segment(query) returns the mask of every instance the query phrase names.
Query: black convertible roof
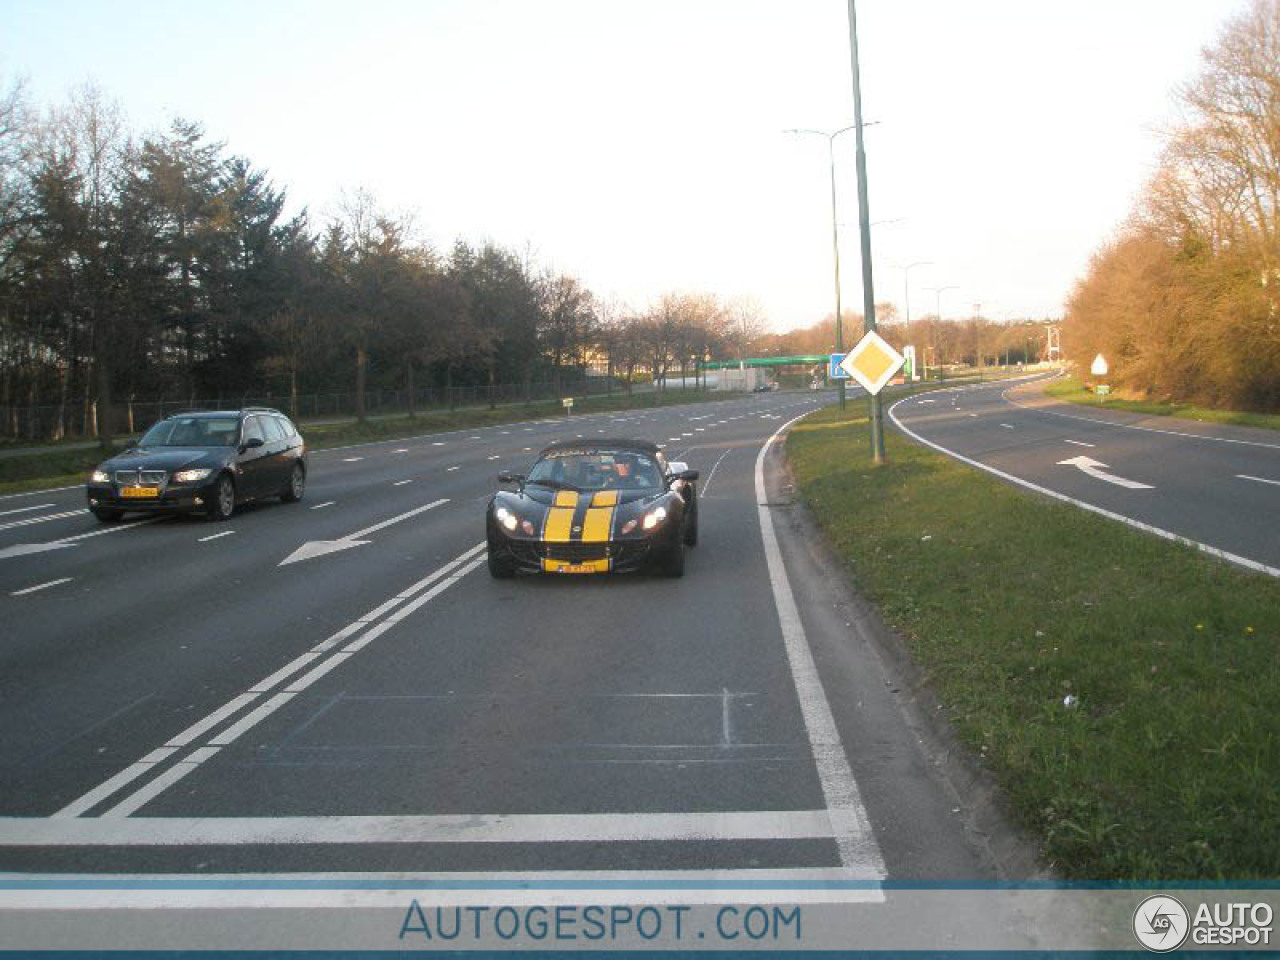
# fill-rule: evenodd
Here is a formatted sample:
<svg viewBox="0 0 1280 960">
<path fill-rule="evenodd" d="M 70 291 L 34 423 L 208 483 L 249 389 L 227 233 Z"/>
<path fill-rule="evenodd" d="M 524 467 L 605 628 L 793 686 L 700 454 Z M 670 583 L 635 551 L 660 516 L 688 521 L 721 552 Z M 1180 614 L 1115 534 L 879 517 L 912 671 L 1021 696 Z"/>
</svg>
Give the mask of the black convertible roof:
<svg viewBox="0 0 1280 960">
<path fill-rule="evenodd" d="M 594 452 L 631 451 L 643 453 L 655 458 L 661 456 L 660 449 L 656 443 L 645 440 L 622 438 L 585 438 L 556 442 L 543 449 L 539 454 L 540 459 L 554 453 L 565 451 L 587 451 Z"/>
</svg>

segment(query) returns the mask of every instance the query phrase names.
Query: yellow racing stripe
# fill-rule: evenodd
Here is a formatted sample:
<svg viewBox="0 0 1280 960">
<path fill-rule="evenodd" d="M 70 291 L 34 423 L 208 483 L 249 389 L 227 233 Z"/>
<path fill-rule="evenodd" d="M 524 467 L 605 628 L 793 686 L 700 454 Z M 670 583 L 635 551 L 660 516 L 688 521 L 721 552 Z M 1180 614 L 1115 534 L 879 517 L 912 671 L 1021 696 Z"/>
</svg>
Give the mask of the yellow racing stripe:
<svg viewBox="0 0 1280 960">
<path fill-rule="evenodd" d="M 618 497 L 617 491 L 599 491 L 594 496 L 584 519 L 581 541 L 585 543 L 607 542 L 610 538 L 613 518 Z"/>
<path fill-rule="evenodd" d="M 576 491 L 563 490 L 556 493 L 553 507 L 549 510 L 544 528 L 543 539 L 547 542 L 570 542 L 572 523 L 578 501 L 578 495 Z"/>
</svg>

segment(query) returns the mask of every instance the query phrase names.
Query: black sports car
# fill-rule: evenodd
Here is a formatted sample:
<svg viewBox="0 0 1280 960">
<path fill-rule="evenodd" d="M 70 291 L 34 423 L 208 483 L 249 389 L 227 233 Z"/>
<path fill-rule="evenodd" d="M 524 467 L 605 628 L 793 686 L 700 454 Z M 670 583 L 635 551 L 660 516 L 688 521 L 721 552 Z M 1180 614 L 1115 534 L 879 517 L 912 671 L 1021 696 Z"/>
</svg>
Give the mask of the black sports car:
<svg viewBox="0 0 1280 960">
<path fill-rule="evenodd" d="M 499 482 L 517 484 L 515 491 L 501 490 L 490 500 L 487 512 L 488 567 L 493 577 L 504 578 L 523 572 L 594 573 L 652 570 L 673 577 L 683 576 L 684 548 L 697 543 L 696 471 L 668 462 L 659 446 L 645 441 L 618 439 L 561 442 L 544 449 L 527 475 L 500 473 Z"/>
<path fill-rule="evenodd" d="M 201 513 L 213 520 L 226 520 L 240 502 L 276 496 L 287 502 L 295 502 L 303 496 L 307 471 L 306 445 L 291 421 L 278 411 L 266 407 L 227 411 L 201 411 L 172 415 L 156 423 L 133 446 L 99 465 L 93 472 L 86 487 L 89 508 L 100 521 L 117 522 L 125 512 Z"/>
</svg>

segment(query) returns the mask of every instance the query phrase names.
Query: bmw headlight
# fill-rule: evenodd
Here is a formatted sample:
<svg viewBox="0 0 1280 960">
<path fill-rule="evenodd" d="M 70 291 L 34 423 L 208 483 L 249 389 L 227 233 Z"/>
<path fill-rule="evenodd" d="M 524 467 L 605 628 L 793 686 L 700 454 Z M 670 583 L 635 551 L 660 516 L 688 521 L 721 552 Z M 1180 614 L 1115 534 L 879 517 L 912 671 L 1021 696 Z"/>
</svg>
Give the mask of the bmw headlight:
<svg viewBox="0 0 1280 960">
<path fill-rule="evenodd" d="M 211 474 L 212 470 L 208 468 L 201 468 L 175 472 L 173 475 L 173 481 L 179 483 L 187 483 L 199 481 L 205 479 Z"/>
<path fill-rule="evenodd" d="M 110 483 L 110 476 L 106 471 L 99 469 L 95 469 L 92 474 L 91 482 L 96 483 Z"/>
</svg>

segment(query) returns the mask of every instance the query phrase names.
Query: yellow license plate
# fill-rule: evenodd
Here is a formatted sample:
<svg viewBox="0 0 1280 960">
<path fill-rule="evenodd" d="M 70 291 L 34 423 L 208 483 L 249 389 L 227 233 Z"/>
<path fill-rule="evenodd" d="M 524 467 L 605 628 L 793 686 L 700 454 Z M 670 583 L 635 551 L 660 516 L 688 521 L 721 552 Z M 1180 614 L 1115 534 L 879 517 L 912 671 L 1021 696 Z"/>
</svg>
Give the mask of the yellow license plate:
<svg viewBox="0 0 1280 960">
<path fill-rule="evenodd" d="M 160 495 L 158 488 L 149 487 L 132 486 L 121 488 L 121 496 L 125 498 L 156 498 Z"/>
</svg>

